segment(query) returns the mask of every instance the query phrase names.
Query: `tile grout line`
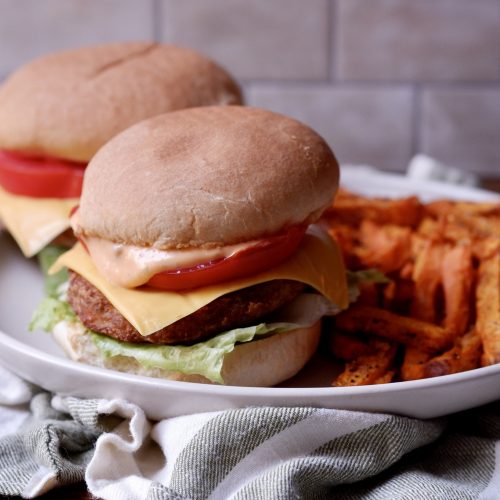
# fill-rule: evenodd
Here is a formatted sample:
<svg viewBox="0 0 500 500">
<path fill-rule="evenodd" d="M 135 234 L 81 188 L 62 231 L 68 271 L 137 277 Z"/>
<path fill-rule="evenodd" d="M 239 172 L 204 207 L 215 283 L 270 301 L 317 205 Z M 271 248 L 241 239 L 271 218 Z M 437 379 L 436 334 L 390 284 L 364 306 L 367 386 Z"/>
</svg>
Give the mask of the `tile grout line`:
<svg viewBox="0 0 500 500">
<path fill-rule="evenodd" d="M 152 12 L 153 20 L 152 18 L 153 39 L 157 42 L 163 41 L 163 27 L 162 22 L 163 8 L 163 4 L 162 0 L 152 0 Z"/>
<path fill-rule="evenodd" d="M 327 40 L 327 55 L 328 59 L 327 72 L 327 81 L 332 83 L 336 81 L 336 44 L 336 19 L 337 15 L 336 0 L 328 0 L 327 5 L 327 17 L 328 21 Z"/>
<path fill-rule="evenodd" d="M 240 80 L 246 84 L 259 85 L 281 85 L 290 87 L 304 85 L 310 86 L 313 88 L 324 86 L 332 88 L 342 88 L 350 86 L 357 88 L 364 88 L 368 87 L 376 89 L 385 88 L 389 89 L 398 87 L 427 86 L 434 89 L 445 90 L 500 90 L 500 82 L 492 81 L 485 82 L 485 81 L 470 82 L 464 81 L 451 81 L 445 82 L 426 80 L 419 81 L 409 80 L 365 80 L 361 79 L 326 81 L 322 79 L 302 79 L 296 78 L 290 79 L 268 78 L 245 78 Z"/>
</svg>

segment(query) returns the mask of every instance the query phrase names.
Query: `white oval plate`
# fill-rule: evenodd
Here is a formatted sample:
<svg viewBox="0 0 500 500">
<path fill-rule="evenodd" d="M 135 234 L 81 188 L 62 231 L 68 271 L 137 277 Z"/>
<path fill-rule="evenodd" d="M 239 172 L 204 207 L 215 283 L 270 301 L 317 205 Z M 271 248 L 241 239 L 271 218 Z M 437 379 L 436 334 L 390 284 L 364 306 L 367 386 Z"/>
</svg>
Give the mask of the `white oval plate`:
<svg viewBox="0 0 500 500">
<path fill-rule="evenodd" d="M 43 295 L 41 275 L 35 262 L 24 259 L 6 234 L 0 236 L 0 361 L 13 372 L 49 391 L 86 398 L 124 398 L 141 406 L 150 418 L 159 419 L 191 413 L 252 406 L 306 406 L 387 412 L 422 418 L 436 417 L 487 403 L 500 398 L 500 364 L 471 371 L 432 379 L 372 386 L 337 388 L 328 387 L 335 368 L 325 360 L 318 356 L 294 379 L 287 383 L 287 387 L 265 388 L 230 387 L 169 381 L 131 375 L 92 367 L 68 360 L 49 334 L 29 333 L 26 328 L 32 312 Z M 343 186 L 365 194 L 394 197 L 416 194 L 425 200 L 441 197 L 479 201 L 500 201 L 500 196 L 484 191 L 435 182 L 415 181 L 399 176 L 376 173 L 370 170 L 344 169 L 342 179 Z"/>
</svg>

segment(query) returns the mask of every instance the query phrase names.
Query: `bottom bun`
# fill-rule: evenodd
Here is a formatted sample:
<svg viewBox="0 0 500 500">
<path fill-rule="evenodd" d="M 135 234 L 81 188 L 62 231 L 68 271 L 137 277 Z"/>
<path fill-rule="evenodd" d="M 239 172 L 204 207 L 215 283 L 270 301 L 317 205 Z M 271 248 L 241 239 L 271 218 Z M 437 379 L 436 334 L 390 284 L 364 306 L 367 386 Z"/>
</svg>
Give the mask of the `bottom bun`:
<svg viewBox="0 0 500 500">
<path fill-rule="evenodd" d="M 262 387 L 272 386 L 290 378 L 301 370 L 317 349 L 320 337 L 320 320 L 310 327 L 291 330 L 246 343 L 238 344 L 233 351 L 225 356 L 222 368 L 222 377 L 226 385 Z M 118 356 L 107 358 L 101 354 L 89 335 L 81 324 L 62 321 L 55 326 L 53 334 L 56 340 L 73 360 L 96 366 L 139 375 L 181 381 L 204 383 L 213 383 L 202 375 L 189 375 L 157 368 L 145 368 L 133 358 Z"/>
</svg>

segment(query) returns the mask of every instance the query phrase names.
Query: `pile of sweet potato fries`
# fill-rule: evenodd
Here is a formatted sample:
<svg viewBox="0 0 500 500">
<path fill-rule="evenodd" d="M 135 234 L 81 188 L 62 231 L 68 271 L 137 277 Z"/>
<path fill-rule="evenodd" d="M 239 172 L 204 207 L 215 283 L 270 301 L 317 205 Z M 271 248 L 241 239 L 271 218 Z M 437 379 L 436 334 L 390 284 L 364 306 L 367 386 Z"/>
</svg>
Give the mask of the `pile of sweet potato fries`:
<svg viewBox="0 0 500 500">
<path fill-rule="evenodd" d="M 342 190 L 324 218 L 330 233 L 339 242 L 348 270 L 375 268 L 387 275 L 388 283 L 372 283 L 362 286 L 359 298 L 349 309 L 336 317 L 328 332 L 329 349 L 336 358 L 345 362 L 344 371 L 332 382 L 333 386 L 349 386 L 413 380 L 460 372 L 500 362 L 500 203 L 455 202 L 444 200 L 423 204 L 415 197 L 393 200 L 367 198 Z"/>
</svg>

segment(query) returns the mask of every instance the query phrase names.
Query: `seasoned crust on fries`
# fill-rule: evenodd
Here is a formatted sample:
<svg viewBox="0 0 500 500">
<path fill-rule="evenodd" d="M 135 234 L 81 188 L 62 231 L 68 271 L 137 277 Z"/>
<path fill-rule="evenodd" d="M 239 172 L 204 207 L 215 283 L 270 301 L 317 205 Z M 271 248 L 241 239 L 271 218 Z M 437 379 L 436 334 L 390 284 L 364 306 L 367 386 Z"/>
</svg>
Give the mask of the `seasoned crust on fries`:
<svg viewBox="0 0 500 500">
<path fill-rule="evenodd" d="M 477 330 L 482 340 L 484 353 L 482 359 L 482 365 L 489 365 L 500 362 L 500 253 L 481 262 L 478 271 L 478 281 L 476 293 L 477 325 Z"/>
<path fill-rule="evenodd" d="M 377 383 L 392 380 L 411 380 L 454 373 L 500 362 L 500 202 L 480 203 L 440 200 L 425 204 L 412 197 L 395 200 L 367 198 L 343 190 L 325 218 L 330 233 L 339 243 L 347 266 L 353 270 L 374 267 L 386 273 L 390 280 L 389 284 L 372 284 L 361 289 L 359 302 L 336 318 L 335 331 L 329 343 L 330 350 L 338 358 L 346 362 L 346 369 L 332 385 L 350 385 L 362 383 Z M 399 346 L 400 355 L 395 356 L 379 377 L 373 376 L 373 367 L 383 366 L 379 352 L 368 351 L 369 339 L 382 337 Z"/>
<path fill-rule="evenodd" d="M 325 212 L 325 217 L 332 218 L 338 223 L 342 223 L 350 225 L 359 225 L 362 221 L 369 220 L 376 223 L 383 224 L 393 224 L 403 226 L 415 226 L 420 219 L 422 211 L 422 206 L 417 197 L 413 196 L 394 200 L 368 198 L 351 193 L 344 189 L 340 189 L 337 194 L 334 206 Z"/>
<path fill-rule="evenodd" d="M 437 313 L 435 305 L 437 297 L 438 290 L 441 283 L 441 277 L 440 273 L 445 249 L 444 245 L 435 242 L 431 240 L 426 240 L 422 245 L 420 251 L 416 254 L 412 274 L 412 279 L 415 284 L 413 300 L 411 306 L 411 317 L 425 321 L 435 323 L 437 319 Z"/>
<path fill-rule="evenodd" d="M 334 381 L 332 385 L 337 386 L 354 386 L 385 383 L 391 382 L 394 372 L 390 368 L 396 354 L 397 347 L 395 343 L 374 339 L 371 344 L 375 353 L 361 356 L 347 363 L 344 370 Z"/>
<path fill-rule="evenodd" d="M 398 270 L 409 260 L 411 253 L 411 232 L 410 228 L 397 226 L 392 224 L 380 226 L 368 220 L 362 222 L 360 226 L 360 242 L 362 246 L 357 253 L 359 259 L 363 267 L 371 268 L 374 267 L 385 273 L 389 273 Z"/>
<path fill-rule="evenodd" d="M 374 354 L 374 347 L 351 334 L 347 334 L 342 332 L 334 332 L 329 338 L 329 350 L 339 359 L 346 361 L 351 361 L 363 356 Z"/>
<path fill-rule="evenodd" d="M 444 353 L 429 360 L 423 366 L 423 377 L 433 377 L 455 373 L 472 369 L 478 367 L 482 349 L 481 338 L 475 329 L 459 338 L 455 344 L 454 347 Z"/>
<path fill-rule="evenodd" d="M 470 307 L 473 278 L 472 255 L 470 246 L 459 245 L 452 248 L 447 249 L 443 257 L 441 269 L 441 275 L 445 306 L 444 327 L 457 336 L 464 334 L 468 326 L 470 319 Z"/>
<path fill-rule="evenodd" d="M 363 306 L 354 306 L 339 314 L 335 320 L 336 327 L 345 332 L 359 332 L 377 335 L 392 341 L 418 348 L 426 352 L 435 353 L 450 346 L 452 342 L 450 334 L 442 327 L 412 318 L 406 317 L 378 308 Z"/>
<path fill-rule="evenodd" d="M 403 381 L 416 380 L 424 378 L 425 365 L 432 356 L 430 353 L 424 351 L 417 347 L 406 346 L 403 362 L 401 366 L 401 378 Z"/>
</svg>

